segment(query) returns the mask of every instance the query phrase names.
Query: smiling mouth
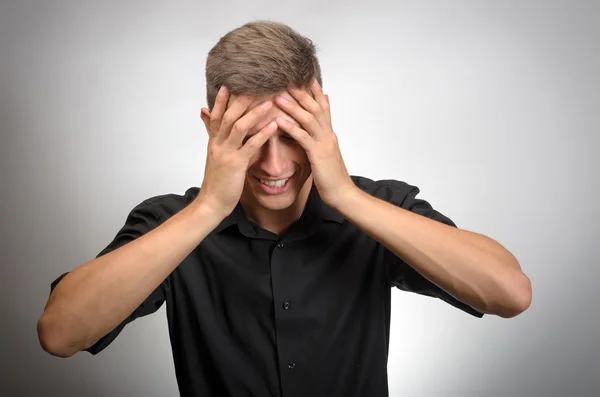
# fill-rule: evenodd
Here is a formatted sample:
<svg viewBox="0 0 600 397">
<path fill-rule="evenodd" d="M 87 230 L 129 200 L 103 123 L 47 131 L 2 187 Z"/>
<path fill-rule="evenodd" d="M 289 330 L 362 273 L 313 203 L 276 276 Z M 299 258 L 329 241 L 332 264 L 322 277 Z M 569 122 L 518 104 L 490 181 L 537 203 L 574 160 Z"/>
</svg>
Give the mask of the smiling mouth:
<svg viewBox="0 0 600 397">
<path fill-rule="evenodd" d="M 293 175 L 292 176 L 275 180 L 273 179 L 270 180 L 254 177 L 257 181 L 266 186 L 273 188 L 283 187 Z"/>
</svg>

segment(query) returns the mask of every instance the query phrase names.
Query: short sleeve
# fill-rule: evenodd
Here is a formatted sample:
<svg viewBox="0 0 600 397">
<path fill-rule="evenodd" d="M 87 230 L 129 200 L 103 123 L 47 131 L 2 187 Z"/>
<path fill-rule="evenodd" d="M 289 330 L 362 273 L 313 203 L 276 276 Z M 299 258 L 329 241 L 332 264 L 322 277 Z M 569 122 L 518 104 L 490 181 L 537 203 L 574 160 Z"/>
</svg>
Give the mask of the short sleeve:
<svg viewBox="0 0 600 397">
<path fill-rule="evenodd" d="M 458 300 L 435 284 L 419 273 L 402 259 L 384 247 L 385 264 L 391 287 L 396 287 L 401 290 L 438 298 L 463 311 L 479 318 L 483 317 L 483 313 Z M 458 227 L 452 220 L 434 209 L 426 200 L 415 197 L 421 192 L 418 187 L 399 181 L 388 181 L 383 187 L 379 188 L 376 195 L 394 205 L 453 227 Z"/>
<path fill-rule="evenodd" d="M 126 219 L 125 223 L 113 239 L 96 257 L 97 258 L 117 249 L 145 234 L 159 225 L 160 219 L 146 200 L 131 210 Z M 138 318 L 154 313 L 161 307 L 165 300 L 166 292 L 168 289 L 168 279 L 165 279 L 125 320 L 114 329 L 91 346 L 85 350 L 94 355 L 105 349 L 108 345 L 114 341 L 127 324 Z M 68 273 L 64 273 L 51 283 L 51 292 Z"/>
</svg>

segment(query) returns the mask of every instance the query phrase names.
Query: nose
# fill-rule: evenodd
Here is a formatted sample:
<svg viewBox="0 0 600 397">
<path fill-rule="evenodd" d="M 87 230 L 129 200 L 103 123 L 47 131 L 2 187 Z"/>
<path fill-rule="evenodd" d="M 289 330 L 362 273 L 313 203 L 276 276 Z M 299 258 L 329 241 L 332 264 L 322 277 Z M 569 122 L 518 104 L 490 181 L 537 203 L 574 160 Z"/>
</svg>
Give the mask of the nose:
<svg viewBox="0 0 600 397">
<path fill-rule="evenodd" d="M 259 167 L 264 174 L 273 177 L 282 176 L 286 171 L 285 147 L 280 143 L 276 134 L 268 139 L 259 151 L 259 156 L 258 162 Z"/>
</svg>

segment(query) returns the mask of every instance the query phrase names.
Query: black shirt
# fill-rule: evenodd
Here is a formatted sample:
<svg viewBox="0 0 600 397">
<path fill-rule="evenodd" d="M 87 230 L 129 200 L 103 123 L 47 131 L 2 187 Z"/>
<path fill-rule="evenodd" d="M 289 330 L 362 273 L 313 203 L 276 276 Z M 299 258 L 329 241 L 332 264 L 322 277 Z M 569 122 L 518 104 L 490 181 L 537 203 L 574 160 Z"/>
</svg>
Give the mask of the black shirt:
<svg viewBox="0 0 600 397">
<path fill-rule="evenodd" d="M 248 220 L 240 204 L 223 220 L 122 324 L 86 350 L 95 355 L 109 345 L 129 322 L 154 312 L 165 303 L 178 387 L 182 396 L 250 396 L 315 397 L 388 396 L 387 363 L 390 325 L 391 287 L 438 298 L 474 316 L 483 317 L 482 313 L 457 300 L 415 271 L 405 262 L 360 230 L 323 202 L 313 184 L 304 214 L 280 237 Z M 133 209 L 114 239 L 98 256 L 108 253 L 151 230 L 192 202 L 200 190 L 192 186 L 184 195 L 168 194 L 147 199 Z M 374 181 L 360 176 L 351 176 L 356 185 L 371 195 L 432 219 L 456 227 L 450 219 L 433 209 L 427 201 L 416 198 L 419 189 L 404 182 L 392 180 Z M 52 283 L 53 289 L 64 275 Z"/>
</svg>

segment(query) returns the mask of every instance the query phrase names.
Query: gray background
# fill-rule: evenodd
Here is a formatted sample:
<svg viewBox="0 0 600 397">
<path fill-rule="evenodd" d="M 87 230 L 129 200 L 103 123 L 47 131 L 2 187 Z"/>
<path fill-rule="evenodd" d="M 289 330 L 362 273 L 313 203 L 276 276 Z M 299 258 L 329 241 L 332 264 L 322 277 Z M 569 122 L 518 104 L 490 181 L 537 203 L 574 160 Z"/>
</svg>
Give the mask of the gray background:
<svg viewBox="0 0 600 397">
<path fill-rule="evenodd" d="M 598 285 L 599 229 L 598 225 L 600 94 L 600 9 L 598 2 L 568 1 L 345 2 L 341 4 L 299 1 L 130 2 L 4 1 L 0 7 L 1 253 L 2 275 L 0 393 L 4 396 L 176 396 L 177 390 L 164 310 L 130 324 L 114 343 L 96 357 L 84 352 L 66 360 L 50 356 L 37 344 L 36 325 L 54 278 L 92 258 L 111 241 L 131 209 L 145 198 L 172 192 L 182 194 L 188 187 L 202 184 L 207 138 L 198 113 L 205 104 L 204 63 L 208 51 L 223 34 L 255 18 L 283 21 L 318 43 L 326 93 L 331 97 L 333 122 L 349 172 L 377 179 L 395 178 L 421 187 L 421 196 L 463 228 L 493 237 L 516 255 L 533 285 L 533 304 L 527 312 L 510 320 L 492 316 L 477 319 L 434 299 L 394 290 L 389 371 L 391 396 L 600 396 L 600 341 Z"/>
</svg>

